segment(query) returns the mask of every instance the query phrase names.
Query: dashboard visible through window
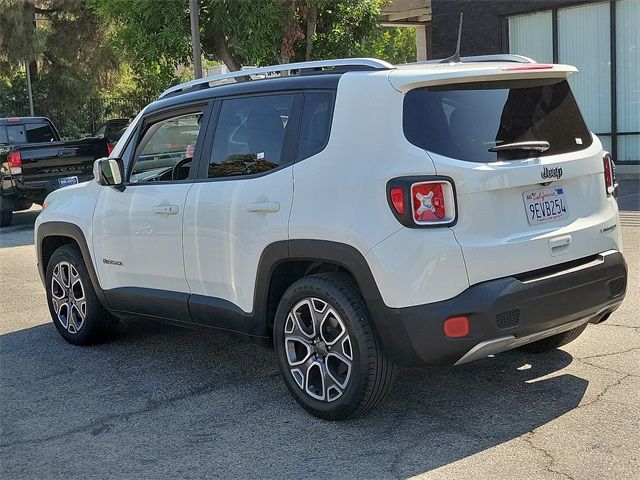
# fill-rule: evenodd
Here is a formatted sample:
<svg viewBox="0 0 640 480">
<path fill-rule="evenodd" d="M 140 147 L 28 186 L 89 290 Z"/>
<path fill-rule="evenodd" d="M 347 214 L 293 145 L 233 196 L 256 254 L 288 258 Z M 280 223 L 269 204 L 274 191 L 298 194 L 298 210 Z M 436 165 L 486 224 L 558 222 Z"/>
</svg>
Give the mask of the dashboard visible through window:
<svg viewBox="0 0 640 480">
<path fill-rule="evenodd" d="M 148 127 L 137 147 L 129 182 L 134 183 L 154 181 L 182 180 L 188 177 L 191 164 L 200 130 L 203 116 L 203 112 L 195 112 L 166 119 L 153 124 Z"/>
</svg>

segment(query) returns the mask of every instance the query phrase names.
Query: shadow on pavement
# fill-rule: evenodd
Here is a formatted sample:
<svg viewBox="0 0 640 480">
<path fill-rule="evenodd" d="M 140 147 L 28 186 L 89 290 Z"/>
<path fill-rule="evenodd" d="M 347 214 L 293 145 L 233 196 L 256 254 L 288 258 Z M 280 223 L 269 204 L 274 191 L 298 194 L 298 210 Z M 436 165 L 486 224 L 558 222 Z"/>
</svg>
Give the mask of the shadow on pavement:
<svg viewBox="0 0 640 480">
<path fill-rule="evenodd" d="M 0 229 L 0 248 L 14 247 L 34 244 L 33 233 L 33 229 L 35 221 L 41 210 L 40 207 L 33 207 L 32 209 L 14 213 L 12 225 Z"/>
<path fill-rule="evenodd" d="M 534 357 L 512 352 L 457 368 L 402 370 L 387 401 L 364 418 L 341 423 L 321 421 L 304 413 L 290 397 L 279 376 L 271 349 L 219 335 L 137 320 L 122 323 L 119 336 L 114 342 L 93 347 L 74 347 L 61 340 L 51 323 L 0 336 L 0 417 L 2 436 L 0 443 L 0 475 L 4 478 L 33 478 L 64 473 L 65 478 L 113 477 L 120 478 L 324 478 L 403 478 L 423 473 L 514 439 L 574 409 L 580 403 L 589 382 L 568 373 L 542 379 L 572 363 L 572 356 L 562 350 Z"/>
</svg>

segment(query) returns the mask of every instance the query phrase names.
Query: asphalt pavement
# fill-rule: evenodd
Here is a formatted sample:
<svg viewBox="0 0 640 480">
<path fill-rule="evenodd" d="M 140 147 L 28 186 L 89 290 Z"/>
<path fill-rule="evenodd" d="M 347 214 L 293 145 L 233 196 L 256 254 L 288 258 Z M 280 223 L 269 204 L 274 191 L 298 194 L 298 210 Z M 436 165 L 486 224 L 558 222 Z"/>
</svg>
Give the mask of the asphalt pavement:
<svg viewBox="0 0 640 480">
<path fill-rule="evenodd" d="M 363 418 L 341 423 L 321 421 L 303 412 L 288 394 L 280 378 L 272 349 L 223 335 L 163 325 L 140 319 L 122 322 L 116 340 L 90 348 L 67 345 L 50 322 L 43 289 L 36 270 L 32 228 L 38 209 L 16 214 L 14 225 L 0 232 L 0 479 L 49 479 L 305 478 L 554 479 L 635 479 L 640 469 L 640 206 L 637 181 L 622 184 L 620 203 L 625 209 L 622 228 L 630 276 L 627 299 L 605 324 L 590 326 L 578 340 L 556 351 L 540 355 L 509 352 L 455 368 L 402 370 L 387 401 Z"/>
</svg>

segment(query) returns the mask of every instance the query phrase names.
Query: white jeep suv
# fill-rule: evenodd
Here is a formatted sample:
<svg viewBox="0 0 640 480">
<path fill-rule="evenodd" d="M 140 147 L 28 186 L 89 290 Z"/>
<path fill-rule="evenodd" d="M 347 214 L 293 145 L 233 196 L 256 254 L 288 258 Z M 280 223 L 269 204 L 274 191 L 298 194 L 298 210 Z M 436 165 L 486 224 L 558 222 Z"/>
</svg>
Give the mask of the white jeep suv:
<svg viewBox="0 0 640 480">
<path fill-rule="evenodd" d="M 376 59 L 347 59 L 266 67 L 197 80 L 171 88 L 135 118 L 109 157 L 95 162 L 95 180 L 51 193 L 35 227 L 38 262 L 53 322 L 63 338 L 81 346 L 107 339 L 121 317 L 131 314 L 188 326 L 230 331 L 274 344 L 284 382 L 297 401 L 313 415 L 331 420 L 365 413 L 387 393 L 397 364 L 457 365 L 516 347 L 540 353 L 574 340 L 588 324 L 604 321 L 623 301 L 628 270 L 622 257 L 613 161 L 584 123 L 566 78 L 577 72 L 572 66 L 538 64 L 528 58 L 504 55 L 395 66 Z"/>
</svg>

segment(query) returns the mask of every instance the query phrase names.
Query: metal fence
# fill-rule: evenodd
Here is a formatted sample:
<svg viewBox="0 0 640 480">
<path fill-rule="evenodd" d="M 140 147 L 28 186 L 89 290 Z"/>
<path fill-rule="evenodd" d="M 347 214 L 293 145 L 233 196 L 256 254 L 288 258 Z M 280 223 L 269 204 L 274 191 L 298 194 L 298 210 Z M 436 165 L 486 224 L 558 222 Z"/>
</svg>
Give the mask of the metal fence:
<svg viewBox="0 0 640 480">
<path fill-rule="evenodd" d="M 152 98 L 139 97 L 135 98 L 129 97 L 97 97 L 92 99 L 80 108 L 72 111 L 57 111 L 46 106 L 34 103 L 34 115 L 39 116 L 46 116 L 55 124 L 63 137 L 80 137 L 89 135 L 97 129 L 106 120 L 117 118 L 132 118 L 145 106 L 153 100 Z M 0 117 L 23 116 L 29 116 L 29 101 L 19 100 L 1 102 L 0 107 Z"/>
</svg>

